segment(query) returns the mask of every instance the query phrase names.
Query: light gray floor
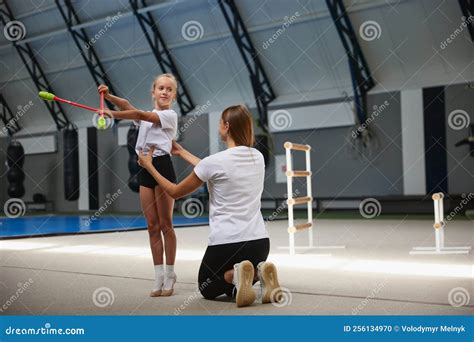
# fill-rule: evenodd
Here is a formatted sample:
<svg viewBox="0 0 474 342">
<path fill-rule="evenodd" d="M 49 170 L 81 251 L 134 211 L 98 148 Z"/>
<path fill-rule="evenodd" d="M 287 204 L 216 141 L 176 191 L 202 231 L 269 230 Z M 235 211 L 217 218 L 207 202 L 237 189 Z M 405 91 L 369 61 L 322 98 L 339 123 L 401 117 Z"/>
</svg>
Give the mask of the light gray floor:
<svg viewBox="0 0 474 342">
<path fill-rule="evenodd" d="M 208 227 L 176 228 L 178 239 L 178 253 L 176 267 L 178 278 L 175 295 L 171 297 L 149 298 L 154 276 L 146 231 L 140 231 L 0 241 L 1 278 L 0 283 L 0 314 L 19 315 L 204 315 L 355 315 L 470 315 L 474 313 L 473 254 L 465 255 L 415 256 L 407 254 L 413 246 L 429 246 L 435 244 L 431 221 L 381 220 L 320 220 L 315 223 L 314 240 L 317 245 L 346 245 L 346 249 L 326 250 L 305 250 L 292 257 L 281 247 L 289 245 L 285 221 L 271 222 L 268 227 L 271 238 L 272 247 L 269 259 L 277 265 L 282 286 L 289 290 L 284 307 L 257 304 L 246 308 L 236 308 L 235 303 L 224 298 L 218 301 L 204 300 L 197 291 L 197 273 L 207 242 Z M 449 222 L 446 232 L 446 245 L 473 245 L 473 221 Z M 307 245 L 307 232 L 297 234 L 297 245 Z"/>
</svg>

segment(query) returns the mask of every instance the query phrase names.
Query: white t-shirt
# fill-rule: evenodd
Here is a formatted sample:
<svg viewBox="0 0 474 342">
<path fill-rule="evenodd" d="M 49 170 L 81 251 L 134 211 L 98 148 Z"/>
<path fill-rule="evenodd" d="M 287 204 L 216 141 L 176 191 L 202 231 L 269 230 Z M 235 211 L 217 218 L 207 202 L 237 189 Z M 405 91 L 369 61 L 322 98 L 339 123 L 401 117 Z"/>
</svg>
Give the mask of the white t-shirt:
<svg viewBox="0 0 474 342">
<path fill-rule="evenodd" d="M 139 154 L 142 150 L 146 153 L 152 146 L 156 146 L 153 157 L 170 154 L 173 138 L 176 136 L 178 124 L 178 116 L 176 112 L 170 109 L 166 110 L 159 110 L 155 109 L 152 111 L 159 116 L 161 124 L 156 124 L 146 121 L 134 121 L 134 125 L 139 125 L 139 132 L 135 149 L 136 153 Z"/>
<path fill-rule="evenodd" d="M 208 185 L 210 201 L 210 226 L 209 245 L 216 245 L 254 240 L 268 237 L 261 212 L 261 196 L 263 191 L 265 168 L 263 155 L 258 150 L 244 146 L 237 146 L 215 154 L 205 158 L 198 163 L 194 169 L 195 174 Z"/>
</svg>

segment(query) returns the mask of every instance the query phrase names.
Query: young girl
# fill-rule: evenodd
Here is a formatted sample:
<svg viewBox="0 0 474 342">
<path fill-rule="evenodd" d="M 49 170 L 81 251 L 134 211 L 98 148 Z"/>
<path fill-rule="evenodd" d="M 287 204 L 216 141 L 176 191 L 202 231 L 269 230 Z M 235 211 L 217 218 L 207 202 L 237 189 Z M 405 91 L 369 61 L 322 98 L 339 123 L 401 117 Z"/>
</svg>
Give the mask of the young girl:
<svg viewBox="0 0 474 342">
<path fill-rule="evenodd" d="M 118 107 L 122 111 L 105 111 L 115 119 L 128 119 L 135 120 L 135 124 L 140 126 L 136 147 L 136 153 L 147 152 L 154 146 L 152 163 L 157 170 L 172 183 L 176 183 L 176 177 L 170 155 L 172 140 L 176 136 L 178 123 L 177 114 L 171 107 L 172 102 L 176 99 L 177 89 L 177 82 L 174 76 L 170 74 L 163 74 L 156 77 L 153 83 L 151 92 L 155 108 L 151 111 L 140 111 L 130 104 L 128 100 L 110 94 L 107 86 L 101 84 L 98 88 L 99 93 L 104 92 L 104 97 Z M 174 199 L 166 193 L 162 189 L 148 171 L 142 168 L 138 174 L 140 187 L 139 192 L 141 206 L 146 219 L 155 271 L 155 283 L 149 296 L 170 296 L 173 292 L 173 287 L 177 279 L 174 269 L 177 242 L 172 223 L 172 216 L 174 204 Z M 166 256 L 166 271 L 163 264 L 163 250 Z"/>
</svg>

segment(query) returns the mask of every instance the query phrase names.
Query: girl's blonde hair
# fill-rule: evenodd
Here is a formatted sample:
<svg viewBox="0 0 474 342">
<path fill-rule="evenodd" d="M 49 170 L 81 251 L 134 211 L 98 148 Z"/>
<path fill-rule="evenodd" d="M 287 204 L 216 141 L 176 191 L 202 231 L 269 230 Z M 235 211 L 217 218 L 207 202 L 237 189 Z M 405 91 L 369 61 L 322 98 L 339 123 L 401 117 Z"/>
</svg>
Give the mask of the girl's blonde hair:
<svg viewBox="0 0 474 342">
<path fill-rule="evenodd" d="M 177 93 L 178 83 L 176 78 L 173 74 L 169 73 L 164 73 L 155 77 L 151 87 L 151 91 L 152 93 L 154 92 L 157 80 L 163 77 L 170 78 L 168 79 L 172 80 L 175 86 L 175 90 L 176 94 L 177 97 Z"/>
</svg>

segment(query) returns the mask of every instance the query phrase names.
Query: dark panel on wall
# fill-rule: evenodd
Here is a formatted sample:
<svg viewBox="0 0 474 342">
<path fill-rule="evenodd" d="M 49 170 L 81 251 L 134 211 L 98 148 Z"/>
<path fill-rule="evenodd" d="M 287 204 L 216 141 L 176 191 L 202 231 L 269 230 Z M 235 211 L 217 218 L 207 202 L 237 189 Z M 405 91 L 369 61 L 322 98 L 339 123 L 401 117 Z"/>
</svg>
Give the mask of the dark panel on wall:
<svg viewBox="0 0 474 342">
<path fill-rule="evenodd" d="M 98 162 L 97 129 L 94 127 L 89 127 L 87 130 L 87 136 L 88 174 L 89 196 L 89 210 L 95 210 L 99 208 L 99 183 Z"/>
<path fill-rule="evenodd" d="M 425 156 L 426 176 L 426 187 L 427 193 L 441 192 L 448 193 L 447 168 L 446 135 L 445 106 L 445 102 L 444 87 L 423 88 L 424 127 Z"/>
<path fill-rule="evenodd" d="M 458 126 L 457 126 L 446 124 L 446 137 L 448 156 L 447 154 L 448 184 L 449 194 L 459 194 L 474 193 L 474 157 L 469 155 L 469 145 L 464 145 L 457 147 L 453 145 L 469 136 L 469 128 L 464 125 L 468 123 L 474 124 L 474 87 L 464 84 L 458 84 L 445 87 L 446 115 L 445 121 L 448 122 L 449 115 L 453 112 L 452 121 L 455 114 L 459 116 Z"/>
</svg>

